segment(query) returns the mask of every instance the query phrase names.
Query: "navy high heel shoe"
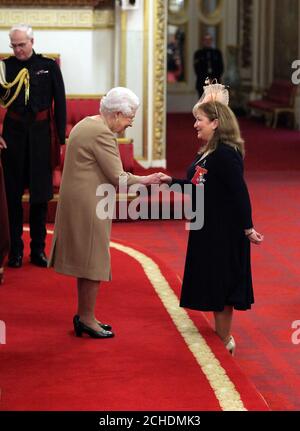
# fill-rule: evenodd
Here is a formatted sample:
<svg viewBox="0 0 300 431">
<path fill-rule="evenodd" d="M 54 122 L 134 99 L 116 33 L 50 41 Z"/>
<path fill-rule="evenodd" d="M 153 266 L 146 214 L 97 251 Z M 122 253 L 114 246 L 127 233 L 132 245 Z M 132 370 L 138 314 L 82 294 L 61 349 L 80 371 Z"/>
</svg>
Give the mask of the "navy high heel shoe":
<svg viewBox="0 0 300 431">
<path fill-rule="evenodd" d="M 74 330 L 77 337 L 82 337 L 82 334 L 85 333 L 91 337 L 94 338 L 110 338 L 114 337 L 114 333 L 113 332 L 102 329 L 102 328 L 98 331 L 95 330 L 86 325 L 78 319 L 75 315 L 73 319 Z"/>
<path fill-rule="evenodd" d="M 108 324 L 103 324 L 105 323 L 98 322 L 99 326 L 103 329 L 107 331 L 111 331 L 112 330 L 112 326 Z M 80 316 L 79 315 L 75 315 L 73 319 L 73 325 L 75 320 L 79 320 L 80 318 Z"/>
</svg>

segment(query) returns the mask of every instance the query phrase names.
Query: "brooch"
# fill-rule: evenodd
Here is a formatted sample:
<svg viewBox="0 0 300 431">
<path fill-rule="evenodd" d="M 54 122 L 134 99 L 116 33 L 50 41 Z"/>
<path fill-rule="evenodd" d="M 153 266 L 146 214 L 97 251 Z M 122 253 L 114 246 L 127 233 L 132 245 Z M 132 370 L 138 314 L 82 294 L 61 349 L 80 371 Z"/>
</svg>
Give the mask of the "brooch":
<svg viewBox="0 0 300 431">
<path fill-rule="evenodd" d="M 208 171 L 208 170 L 200 166 L 196 166 L 196 169 L 193 177 L 191 180 L 191 181 L 194 185 L 198 185 L 198 184 L 206 182 L 205 181 L 204 176 Z"/>
</svg>

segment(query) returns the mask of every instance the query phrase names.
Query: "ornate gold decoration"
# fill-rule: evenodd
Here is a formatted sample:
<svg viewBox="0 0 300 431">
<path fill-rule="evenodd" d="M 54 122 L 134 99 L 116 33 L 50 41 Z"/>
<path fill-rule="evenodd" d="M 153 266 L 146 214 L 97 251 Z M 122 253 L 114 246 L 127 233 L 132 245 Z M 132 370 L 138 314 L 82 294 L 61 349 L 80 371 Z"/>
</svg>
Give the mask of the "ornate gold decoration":
<svg viewBox="0 0 300 431">
<path fill-rule="evenodd" d="M 158 0 L 154 2 L 154 62 L 154 85 L 153 92 L 154 96 L 153 113 L 153 128 L 154 126 L 153 135 L 153 160 L 162 160 L 165 156 L 165 131 L 166 83 L 166 63 L 165 58 L 166 52 L 165 47 L 166 43 L 165 39 L 166 21 L 166 4 L 164 0 Z"/>
<path fill-rule="evenodd" d="M 114 10 L 101 10 L 88 8 L 66 9 L 61 10 L 57 9 L 25 8 L 21 9 L 15 8 L 0 8 L 0 29 L 8 28 L 21 22 L 34 23 L 34 29 L 84 29 L 107 28 L 114 28 L 115 20 Z"/>
<path fill-rule="evenodd" d="M 188 91 L 187 79 L 189 59 L 188 44 L 190 28 L 189 23 L 190 19 L 189 14 L 189 0 L 185 0 L 179 3 L 175 0 L 168 0 L 168 18 L 167 37 L 168 41 L 167 68 L 167 85 L 168 93 L 177 93 L 180 91 L 187 93 Z M 173 51 L 173 55 L 177 60 L 177 71 L 172 70 L 172 49 Z M 168 58 L 171 60 L 171 68 L 169 71 L 170 65 Z"/>
<path fill-rule="evenodd" d="M 143 60 L 143 139 L 142 156 L 143 160 L 147 158 L 148 148 L 148 90 L 149 86 L 148 82 L 149 76 L 148 72 L 149 64 L 149 0 L 144 0 L 144 20 L 143 53 L 144 53 Z"/>
<path fill-rule="evenodd" d="M 189 19 L 188 10 L 189 3 L 188 0 L 185 0 L 183 4 L 183 6 L 180 10 L 176 12 L 171 10 L 169 5 L 168 12 L 168 23 L 174 25 L 180 25 L 188 22 Z"/>
<path fill-rule="evenodd" d="M 217 4 L 215 8 L 212 12 L 207 13 L 205 12 L 203 7 L 204 3 L 204 0 L 198 0 L 198 4 L 199 4 L 198 8 L 198 12 L 199 18 L 201 22 L 207 25 L 215 25 L 219 24 L 222 20 L 223 0 L 217 0 Z"/>
<path fill-rule="evenodd" d="M 97 9 L 93 11 L 93 28 L 113 28 L 115 24 L 115 18 L 114 11 L 110 10 L 97 10 Z"/>
<path fill-rule="evenodd" d="M 120 21 L 121 30 L 120 51 L 120 68 L 119 85 L 123 87 L 127 87 L 127 31 L 127 11 L 125 10 L 121 10 Z M 125 131 L 118 133 L 118 138 L 124 138 L 125 136 Z"/>
<path fill-rule="evenodd" d="M 126 81 L 126 69 L 127 61 L 126 63 L 127 45 L 127 11 L 122 10 L 121 13 L 121 39 L 120 43 L 121 47 L 120 64 L 120 86 L 126 87 L 127 82 Z"/>
<path fill-rule="evenodd" d="M 6 80 L 6 76 L 5 63 L 2 61 L 0 61 L 0 84 L 6 91 L 4 95 L 0 99 L 0 105 L 4 108 L 9 107 L 18 96 L 20 92 L 23 84 L 25 88 L 25 106 L 29 99 L 29 91 L 30 87 L 29 82 L 29 71 L 25 68 L 21 69 L 17 76 L 12 82 L 8 83 Z M 16 84 L 17 86 L 13 95 L 10 97 L 11 90 Z"/>
<path fill-rule="evenodd" d="M 83 6 L 102 7 L 104 6 L 109 7 L 113 7 L 113 0 L 1 0 L 1 6 L 14 6 L 12 7 L 21 6 L 33 6 L 37 7 L 42 6 L 61 6 L 74 7 Z"/>
</svg>

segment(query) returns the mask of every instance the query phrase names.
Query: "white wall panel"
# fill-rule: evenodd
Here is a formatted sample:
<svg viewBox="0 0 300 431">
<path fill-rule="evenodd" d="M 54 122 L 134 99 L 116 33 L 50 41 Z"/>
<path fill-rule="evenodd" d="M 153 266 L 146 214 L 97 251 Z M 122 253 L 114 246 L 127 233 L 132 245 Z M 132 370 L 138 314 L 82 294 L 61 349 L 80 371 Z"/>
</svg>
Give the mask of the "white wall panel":
<svg viewBox="0 0 300 431">
<path fill-rule="evenodd" d="M 113 86 L 114 76 L 113 60 L 114 42 L 114 29 L 100 29 L 98 30 L 67 30 L 35 30 L 34 35 L 35 39 L 34 48 L 37 53 L 56 53 L 60 54 L 61 60 L 61 68 L 64 78 L 67 94 L 95 94 L 104 93 Z M 8 31 L 1 30 L 0 33 L 0 53 L 10 53 Z"/>
</svg>

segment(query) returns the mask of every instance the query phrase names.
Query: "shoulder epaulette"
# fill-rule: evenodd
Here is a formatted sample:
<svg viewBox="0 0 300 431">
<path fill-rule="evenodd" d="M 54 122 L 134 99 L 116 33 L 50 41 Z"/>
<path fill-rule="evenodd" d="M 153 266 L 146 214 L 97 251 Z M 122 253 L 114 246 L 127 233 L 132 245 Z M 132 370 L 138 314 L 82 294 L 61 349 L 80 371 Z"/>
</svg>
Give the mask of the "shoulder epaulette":
<svg viewBox="0 0 300 431">
<path fill-rule="evenodd" d="M 37 55 L 48 60 L 50 60 L 54 61 L 56 60 L 52 57 L 44 54 L 39 54 Z"/>
<path fill-rule="evenodd" d="M 11 58 L 14 56 L 12 55 L 8 55 L 8 56 L 0 58 L 0 61 L 6 60 Z"/>
</svg>

